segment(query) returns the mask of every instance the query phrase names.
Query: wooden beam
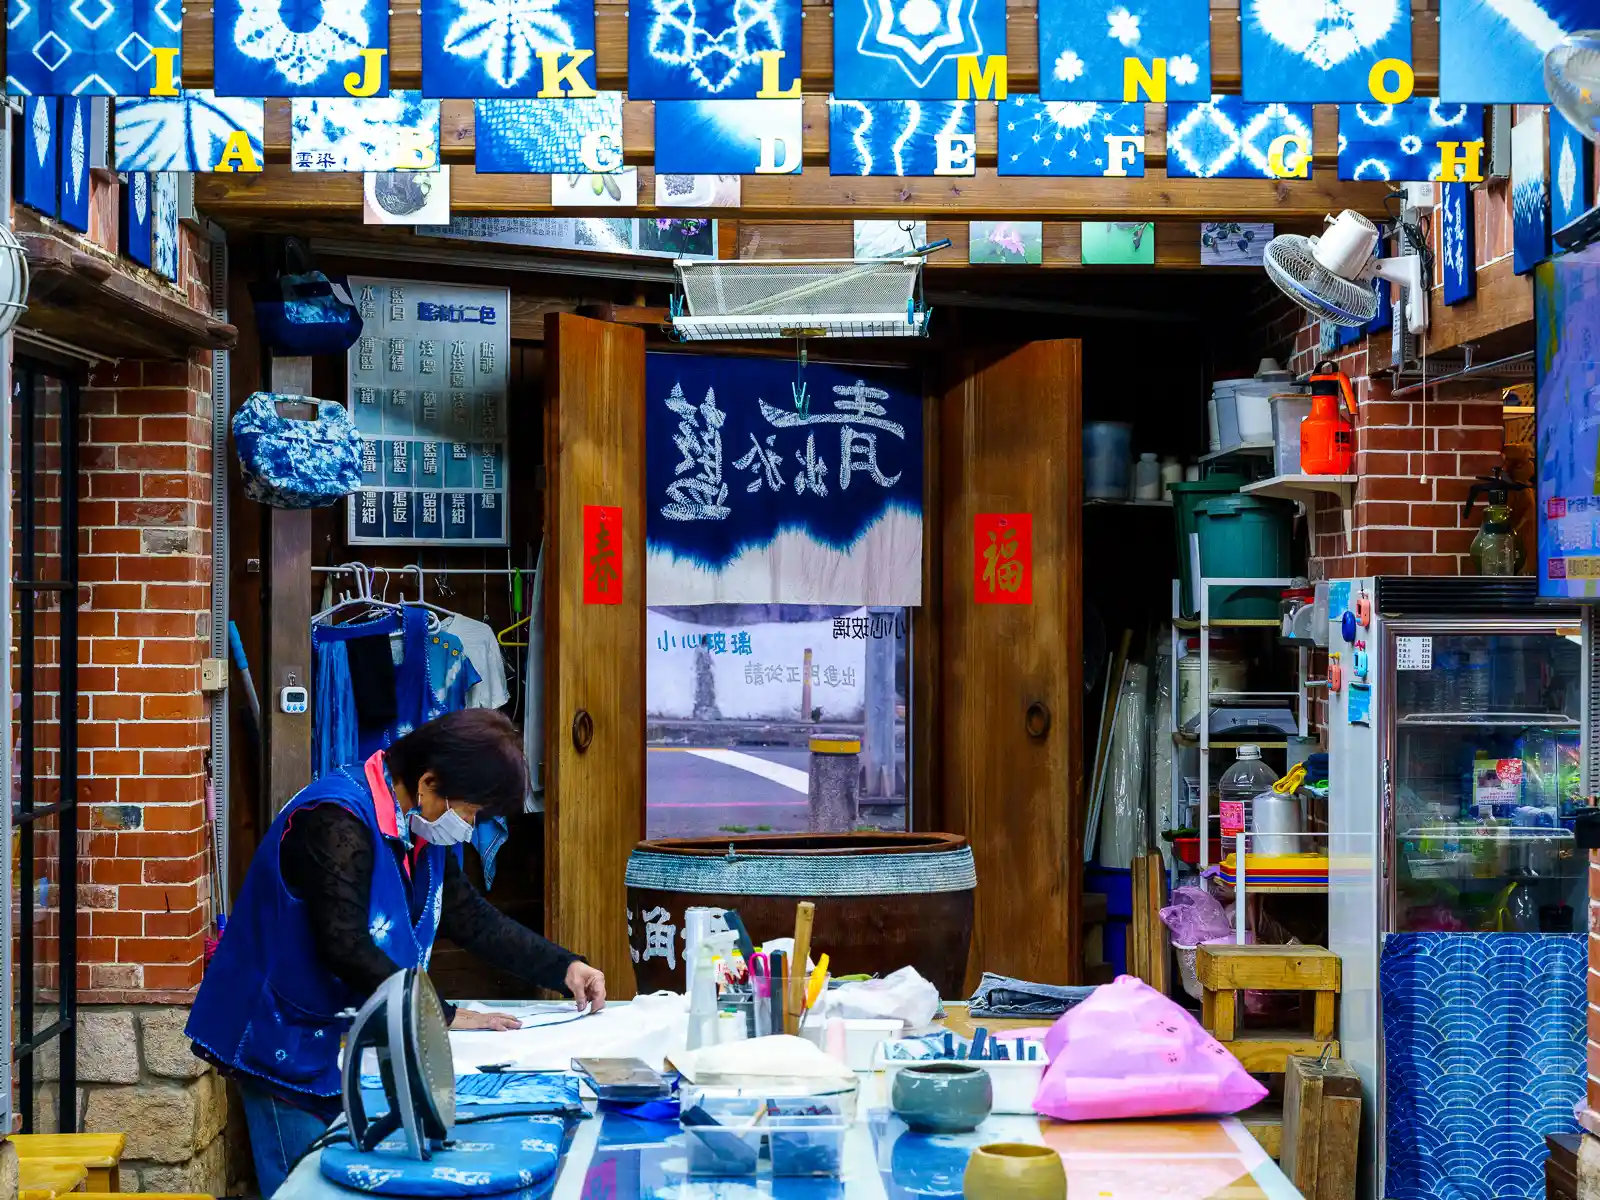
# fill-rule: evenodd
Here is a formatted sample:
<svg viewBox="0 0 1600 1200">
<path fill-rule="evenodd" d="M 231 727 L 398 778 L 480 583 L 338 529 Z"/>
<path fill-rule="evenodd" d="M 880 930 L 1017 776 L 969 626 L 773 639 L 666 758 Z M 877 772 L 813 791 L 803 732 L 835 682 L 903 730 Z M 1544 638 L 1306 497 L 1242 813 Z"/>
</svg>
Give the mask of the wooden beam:
<svg viewBox="0 0 1600 1200">
<path fill-rule="evenodd" d="M 1009 0 L 1007 7 L 1007 48 L 1009 87 L 1013 92 L 1032 93 L 1038 90 L 1037 6 L 1035 0 Z M 603 90 L 627 90 L 627 4 L 621 0 L 600 0 L 595 4 L 597 81 Z M 802 51 L 804 91 L 827 94 L 832 88 L 832 4 L 827 0 L 805 0 Z M 1215 91 L 1238 92 L 1240 85 L 1240 6 L 1238 0 L 1211 0 L 1212 81 Z M 209 6 L 191 5 L 184 14 L 182 77 L 187 88 L 213 87 L 213 26 Z M 420 83 L 421 39 L 418 9 L 397 7 L 392 11 L 390 33 L 391 87 L 416 88 Z M 1437 0 L 1413 0 L 1413 60 L 1419 93 L 1437 91 L 1438 49 Z"/>
<path fill-rule="evenodd" d="M 279 699 L 282 687 L 293 685 L 311 690 L 314 685 L 310 642 L 313 588 L 307 585 L 312 578 L 313 535 L 311 511 L 273 508 L 268 513 L 267 652 L 261 701 L 266 727 L 264 768 L 263 823 L 268 823 L 313 777 L 311 716 L 307 713 L 285 713 Z M 312 396 L 312 359 L 284 357 L 271 360 L 270 383 L 274 392 Z"/>
<path fill-rule="evenodd" d="M 441 104 L 440 154 L 446 163 L 473 163 L 475 156 L 475 126 L 473 101 L 448 99 Z M 653 101 L 626 101 L 623 108 L 624 160 L 628 165 L 653 165 L 655 153 Z M 803 153 L 806 165 L 826 165 L 828 161 L 828 109 L 825 95 L 804 96 Z M 1333 171 L 1337 167 L 1338 105 L 1316 105 L 1313 138 L 1315 169 Z M 290 162 L 290 101 L 278 99 L 266 102 L 266 155 L 269 162 Z M 1146 143 L 1146 170 L 1166 168 L 1167 106 L 1149 103 L 1145 107 Z M 998 116 L 996 103 L 984 100 L 976 105 L 977 158 L 980 166 L 995 166 Z"/>
<path fill-rule="evenodd" d="M 1387 184 L 1339 182 L 1323 171 L 1307 181 L 1167 179 L 1163 170 L 1152 170 L 1142 179 L 1047 179 L 999 177 L 992 168 L 980 168 L 974 177 L 945 179 L 841 178 L 814 172 L 781 176 L 749 176 L 744 179 L 740 217 L 780 216 L 792 220 L 960 217 L 966 219 L 1208 220 L 1277 221 L 1314 220 L 1347 208 L 1382 218 Z M 361 211 L 362 187 L 359 176 L 294 173 L 284 164 L 270 164 L 261 173 L 196 175 L 196 206 L 223 223 L 234 215 L 354 215 Z M 616 209 L 553 208 L 548 176 L 479 174 L 467 163 L 451 168 L 451 211 L 457 216 L 615 216 Z M 655 208 L 653 169 L 639 168 L 639 214 L 695 215 L 689 210 Z"/>
</svg>

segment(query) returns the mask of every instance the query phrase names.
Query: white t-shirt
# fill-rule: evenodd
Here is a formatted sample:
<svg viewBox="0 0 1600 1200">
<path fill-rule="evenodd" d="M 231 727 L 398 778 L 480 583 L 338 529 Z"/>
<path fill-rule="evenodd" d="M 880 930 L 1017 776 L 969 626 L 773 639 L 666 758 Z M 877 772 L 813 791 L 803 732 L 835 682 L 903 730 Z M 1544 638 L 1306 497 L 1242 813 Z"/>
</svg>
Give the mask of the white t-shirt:
<svg viewBox="0 0 1600 1200">
<path fill-rule="evenodd" d="M 467 695 L 467 706 L 474 708 L 501 708 L 509 698 L 503 654 L 493 629 L 485 623 L 457 614 L 443 621 L 442 627 L 460 639 L 465 652 L 480 676 L 480 681 L 471 687 Z"/>
</svg>

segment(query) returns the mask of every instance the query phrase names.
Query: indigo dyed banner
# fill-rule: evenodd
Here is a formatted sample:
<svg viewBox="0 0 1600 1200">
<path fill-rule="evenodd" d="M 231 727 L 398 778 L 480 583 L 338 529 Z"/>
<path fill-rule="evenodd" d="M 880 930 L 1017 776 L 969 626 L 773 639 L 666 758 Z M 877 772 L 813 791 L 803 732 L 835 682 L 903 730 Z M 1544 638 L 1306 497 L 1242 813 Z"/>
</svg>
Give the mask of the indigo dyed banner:
<svg viewBox="0 0 1600 1200">
<path fill-rule="evenodd" d="M 646 356 L 647 601 L 651 606 L 722 603 L 793 603 L 904 606 L 921 603 L 923 454 L 922 405 L 918 376 L 911 372 L 814 364 L 804 368 L 805 410 L 796 406 L 797 365 L 790 361 L 653 353 Z"/>
</svg>

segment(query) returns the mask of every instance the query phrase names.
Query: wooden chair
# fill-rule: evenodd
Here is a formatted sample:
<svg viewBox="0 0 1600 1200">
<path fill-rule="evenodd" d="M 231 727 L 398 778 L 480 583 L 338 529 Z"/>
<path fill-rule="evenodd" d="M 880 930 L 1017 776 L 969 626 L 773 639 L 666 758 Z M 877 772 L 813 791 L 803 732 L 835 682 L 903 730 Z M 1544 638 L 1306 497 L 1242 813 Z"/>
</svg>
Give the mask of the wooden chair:
<svg viewBox="0 0 1600 1200">
<path fill-rule="evenodd" d="M 126 1146 L 126 1135 L 122 1133 L 77 1133 L 73 1134 L 16 1134 L 11 1139 L 23 1163 L 34 1162 L 45 1164 L 80 1164 L 88 1170 L 84 1191 L 97 1193 L 116 1192 L 120 1190 L 120 1162 Z"/>
</svg>

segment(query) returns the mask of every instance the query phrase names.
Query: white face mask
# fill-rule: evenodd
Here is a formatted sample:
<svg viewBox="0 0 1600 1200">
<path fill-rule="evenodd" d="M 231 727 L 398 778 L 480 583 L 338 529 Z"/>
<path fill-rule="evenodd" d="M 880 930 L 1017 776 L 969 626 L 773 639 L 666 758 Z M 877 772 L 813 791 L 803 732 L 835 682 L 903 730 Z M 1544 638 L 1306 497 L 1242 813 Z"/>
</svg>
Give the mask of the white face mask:
<svg viewBox="0 0 1600 1200">
<path fill-rule="evenodd" d="M 413 809 L 409 815 L 408 823 L 413 834 L 432 845 L 451 846 L 467 842 L 472 836 L 473 826 L 453 809 L 447 807 L 445 812 L 438 820 L 430 821 L 423 817 L 420 809 Z"/>
</svg>

